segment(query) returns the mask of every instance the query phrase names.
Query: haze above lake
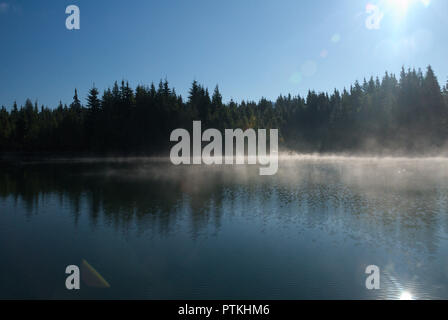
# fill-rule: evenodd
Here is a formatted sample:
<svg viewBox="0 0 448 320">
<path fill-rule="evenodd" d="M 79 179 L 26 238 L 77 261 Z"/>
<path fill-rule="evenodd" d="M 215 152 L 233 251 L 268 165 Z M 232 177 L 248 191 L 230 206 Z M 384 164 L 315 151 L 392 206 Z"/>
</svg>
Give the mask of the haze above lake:
<svg viewBox="0 0 448 320">
<path fill-rule="evenodd" d="M 281 159 L 277 176 L 259 176 L 258 166 L 174 166 L 165 160 L 147 159 L 89 159 L 27 162 L 0 167 L 0 298 L 222 299 L 397 299 L 407 292 L 417 299 L 448 299 L 448 160 L 440 158 L 426 159 L 384 159 L 337 157 L 297 156 Z M 94 288 L 82 281 L 80 291 L 68 291 L 65 287 L 65 269 L 69 264 L 80 265 L 85 259 L 110 283 L 110 288 Z M 365 286 L 365 268 L 375 264 L 381 269 L 381 289 L 369 291 Z"/>
</svg>

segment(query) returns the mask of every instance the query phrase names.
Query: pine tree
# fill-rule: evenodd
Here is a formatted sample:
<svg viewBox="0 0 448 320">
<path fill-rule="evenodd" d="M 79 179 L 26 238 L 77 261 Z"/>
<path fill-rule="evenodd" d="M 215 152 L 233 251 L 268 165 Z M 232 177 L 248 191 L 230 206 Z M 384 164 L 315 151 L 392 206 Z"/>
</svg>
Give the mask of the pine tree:
<svg viewBox="0 0 448 320">
<path fill-rule="evenodd" d="M 76 88 L 75 90 L 75 94 L 73 98 L 73 101 L 70 107 L 77 112 L 80 112 L 81 108 L 81 104 L 79 99 L 78 97 L 78 93 Z"/>
<path fill-rule="evenodd" d="M 89 146 L 89 149 L 94 150 L 101 145 L 101 138 L 100 129 L 105 129 L 100 124 L 101 101 L 100 101 L 98 96 L 99 92 L 95 85 L 89 90 L 89 93 L 87 99 L 87 112 L 85 120 L 85 136 L 86 140 L 84 144 Z"/>
<path fill-rule="evenodd" d="M 10 120 L 10 116 L 5 107 L 3 105 L 0 110 L 0 151 L 4 151 L 3 152 L 7 150 L 9 146 L 9 141 L 13 129 Z"/>
<path fill-rule="evenodd" d="M 222 96 L 219 90 L 219 88 L 217 84 L 216 86 L 213 93 L 212 98 L 212 103 L 214 107 L 219 108 L 222 106 Z"/>
<path fill-rule="evenodd" d="M 98 89 L 94 86 L 89 90 L 89 94 L 87 98 L 87 106 L 89 110 L 91 110 L 92 113 L 96 113 L 100 111 L 101 105 L 101 103 L 98 97 L 99 93 Z"/>
<path fill-rule="evenodd" d="M 447 82 L 445 86 L 444 85 L 443 96 L 444 94 L 446 108 L 448 108 L 448 79 Z"/>
</svg>

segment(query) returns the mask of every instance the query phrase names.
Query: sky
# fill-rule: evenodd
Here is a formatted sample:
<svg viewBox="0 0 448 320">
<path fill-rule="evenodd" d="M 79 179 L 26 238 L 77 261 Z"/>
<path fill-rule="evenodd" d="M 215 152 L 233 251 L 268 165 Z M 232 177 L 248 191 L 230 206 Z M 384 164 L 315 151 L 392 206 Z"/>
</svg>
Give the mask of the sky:
<svg viewBox="0 0 448 320">
<path fill-rule="evenodd" d="M 309 89 L 320 91 L 340 90 L 371 76 L 382 76 L 386 70 L 398 74 L 402 66 L 425 69 L 428 64 L 432 65 L 441 84 L 445 84 L 448 78 L 448 0 L 442 0 L 237 0 L 218 1 L 214 0 L 139 0 L 125 1 L 103 0 L 39 0 L 0 0 L 0 104 L 10 108 L 15 101 L 22 106 L 27 98 L 52 108 L 60 102 L 70 104 L 76 87 L 83 103 L 90 87 L 94 84 L 102 91 L 117 81 L 126 80 L 134 87 L 139 84 L 147 85 L 165 78 L 183 97 L 187 97 L 192 81 L 196 80 L 211 90 L 218 84 L 225 101 L 258 100 L 263 97 L 275 99 L 281 94 L 306 95 Z M 80 10 L 80 30 L 66 29 L 66 8 L 70 5 L 77 5 Z"/>
</svg>

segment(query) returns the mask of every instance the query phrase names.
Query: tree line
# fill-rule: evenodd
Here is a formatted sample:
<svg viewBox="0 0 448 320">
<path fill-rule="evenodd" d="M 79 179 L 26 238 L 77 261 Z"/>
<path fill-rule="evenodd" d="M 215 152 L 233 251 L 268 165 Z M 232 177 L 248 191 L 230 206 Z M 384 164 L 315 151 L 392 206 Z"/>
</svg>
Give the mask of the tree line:
<svg viewBox="0 0 448 320">
<path fill-rule="evenodd" d="M 19 107 L 16 102 L 9 110 L 2 105 L 0 112 L 0 152 L 59 152 L 117 154 L 157 154 L 168 150 L 172 144 L 169 140 L 171 131 L 177 128 L 191 129 L 193 120 L 201 120 L 203 129 L 214 128 L 223 131 L 227 128 L 279 129 L 280 147 L 298 152 L 310 152 L 333 153 L 338 152 L 387 154 L 404 153 L 418 154 L 443 151 L 448 141 L 448 82 L 442 89 L 430 65 L 425 72 L 403 68 L 398 78 L 393 74 L 387 73 L 382 77 L 366 79 L 361 83 L 357 81 L 348 89 L 341 91 L 335 90 L 331 93 L 309 91 L 306 97 L 287 95 L 280 95 L 275 102 L 264 98 L 258 101 L 224 102 L 217 85 L 212 94 L 195 80 L 192 84 L 186 101 L 170 87 L 167 80 L 148 86 L 139 85 L 133 90 L 126 81 L 118 82 L 100 94 L 97 88 L 91 87 L 84 105 L 80 100 L 76 88 L 72 103 L 68 106 L 61 103 L 55 108 L 49 108 L 27 99 L 24 105 Z"/>
</svg>

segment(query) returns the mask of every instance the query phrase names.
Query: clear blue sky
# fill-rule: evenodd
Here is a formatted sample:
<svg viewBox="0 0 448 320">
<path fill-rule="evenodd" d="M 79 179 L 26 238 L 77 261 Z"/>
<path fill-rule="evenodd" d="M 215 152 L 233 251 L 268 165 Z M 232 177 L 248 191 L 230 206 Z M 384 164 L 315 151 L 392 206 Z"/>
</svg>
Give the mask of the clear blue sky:
<svg viewBox="0 0 448 320">
<path fill-rule="evenodd" d="M 275 99 L 280 93 L 305 94 L 309 88 L 321 91 L 340 89 L 366 77 L 381 75 L 387 70 L 398 73 L 402 65 L 425 68 L 429 63 L 433 66 L 441 83 L 446 83 L 448 72 L 448 0 L 312 0 L 307 1 L 291 0 L 190 0 L 163 0 L 158 1 L 142 0 L 123 1 L 103 0 L 42 0 L 38 1 L 0 0 L 0 105 L 11 106 L 16 99 L 20 106 L 27 97 L 54 108 L 60 100 L 70 104 L 75 86 L 79 91 L 84 104 L 88 88 L 94 83 L 102 90 L 119 80 L 126 79 L 134 86 L 158 81 L 165 76 L 173 87 L 185 97 L 194 78 L 211 89 L 218 83 L 225 100 L 258 99 L 264 97 Z M 65 28 L 65 7 L 71 4 L 78 5 L 81 11 L 81 30 L 70 31 Z M 377 6 L 384 15 L 376 30 L 367 28 L 366 20 L 371 14 L 366 13 L 366 6 L 370 3 Z"/>
</svg>

